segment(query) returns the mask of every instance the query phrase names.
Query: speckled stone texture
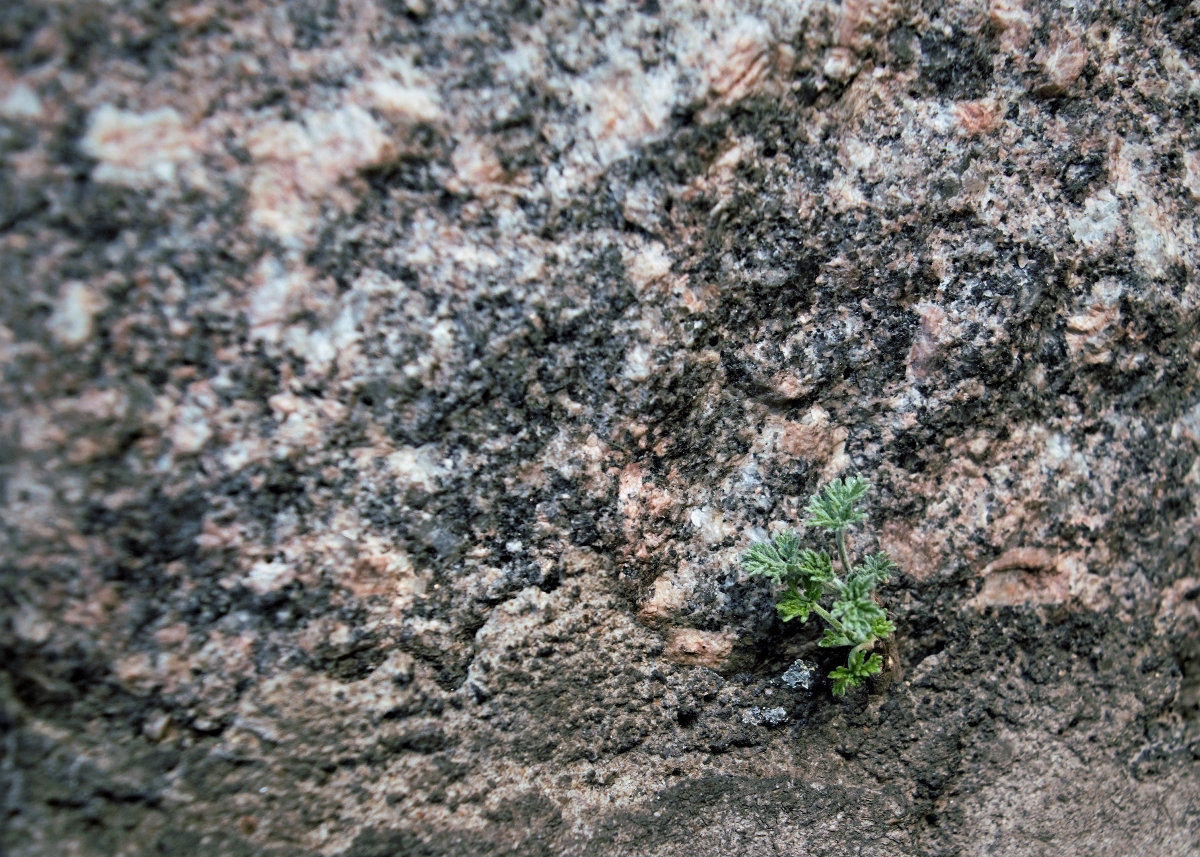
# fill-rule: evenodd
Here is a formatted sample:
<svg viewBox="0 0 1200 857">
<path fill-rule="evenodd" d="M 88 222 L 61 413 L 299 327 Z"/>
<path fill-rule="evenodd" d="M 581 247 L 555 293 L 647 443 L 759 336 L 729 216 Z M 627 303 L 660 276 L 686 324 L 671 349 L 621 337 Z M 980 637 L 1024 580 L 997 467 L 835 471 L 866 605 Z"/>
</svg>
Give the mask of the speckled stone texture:
<svg viewBox="0 0 1200 857">
<path fill-rule="evenodd" d="M 1200 3 L 1011 0 L 789 2 L 341 0 L 4 0 L 0 5 L 0 490 L 0 853 L 10 856 L 463 857 L 470 855 L 1200 855 L 1200 275 Z M 899 629 L 883 676 L 839 700 L 824 678 L 846 653 L 818 649 L 819 622 L 780 624 L 767 582 L 745 578 L 738 558 L 751 540 L 802 523 L 808 496 L 832 477 L 857 473 L 873 481 L 855 550 L 888 549 L 902 569 L 880 592 Z M 780 680 L 798 658 L 812 681 Z"/>
</svg>

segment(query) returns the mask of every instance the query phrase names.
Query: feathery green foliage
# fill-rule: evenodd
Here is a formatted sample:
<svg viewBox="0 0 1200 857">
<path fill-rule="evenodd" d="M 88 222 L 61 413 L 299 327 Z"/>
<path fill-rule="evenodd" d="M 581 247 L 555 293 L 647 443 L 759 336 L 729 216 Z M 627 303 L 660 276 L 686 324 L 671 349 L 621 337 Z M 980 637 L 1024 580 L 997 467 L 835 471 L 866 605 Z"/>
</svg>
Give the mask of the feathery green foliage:
<svg viewBox="0 0 1200 857">
<path fill-rule="evenodd" d="M 848 687 L 857 686 L 866 677 L 880 673 L 882 668 L 882 660 L 879 654 L 872 654 L 869 658 L 865 658 L 864 653 L 861 649 L 854 649 L 850 655 L 846 666 L 837 668 L 830 672 L 830 677 L 833 681 L 833 692 L 837 695 L 843 695 Z"/>
<path fill-rule="evenodd" d="M 857 523 L 865 519 L 865 514 L 856 510 L 855 505 L 866 493 L 870 484 L 860 477 L 851 477 L 844 481 L 840 479 L 833 480 L 821 493 L 812 496 L 807 509 L 810 517 L 805 524 L 824 527 L 833 532 L 841 531 L 851 524 Z"/>
<path fill-rule="evenodd" d="M 896 629 L 874 597 L 875 586 L 888 579 L 895 565 L 884 552 L 867 557 L 857 566 L 851 565 L 845 541 L 845 528 L 866 518 L 856 507 L 866 493 L 870 484 L 859 476 L 835 480 L 809 500 L 807 525 L 823 527 L 834 535 L 842 576 L 836 575 L 832 559 L 826 551 L 801 547 L 798 535 L 790 530 L 776 535 L 772 541 L 754 543 L 743 557 L 743 566 L 749 575 L 766 577 L 783 589 L 776 605 L 779 616 L 785 622 L 795 619 L 805 622 L 815 612 L 829 625 L 820 644 L 824 647 L 853 646 L 846 665 L 830 672 L 834 694 L 843 696 L 847 688 L 859 685 L 864 679 L 882 671 L 882 658 L 877 654 L 866 655 L 878 640 L 887 639 Z M 828 610 L 820 602 L 827 594 L 833 597 Z"/>
</svg>

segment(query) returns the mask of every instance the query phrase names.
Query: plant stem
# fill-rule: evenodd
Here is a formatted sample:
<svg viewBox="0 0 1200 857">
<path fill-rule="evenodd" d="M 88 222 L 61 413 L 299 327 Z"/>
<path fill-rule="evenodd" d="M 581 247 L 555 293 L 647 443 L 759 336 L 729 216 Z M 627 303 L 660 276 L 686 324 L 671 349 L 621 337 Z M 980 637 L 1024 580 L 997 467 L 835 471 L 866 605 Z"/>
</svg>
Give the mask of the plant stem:
<svg viewBox="0 0 1200 857">
<path fill-rule="evenodd" d="M 814 603 L 812 609 L 840 633 L 845 635 L 845 627 L 838 619 L 818 604 Z"/>
<path fill-rule="evenodd" d="M 851 567 L 845 542 L 844 534 L 844 530 L 838 529 L 835 534 L 839 555 L 843 568 L 843 574 L 849 579 Z"/>
</svg>

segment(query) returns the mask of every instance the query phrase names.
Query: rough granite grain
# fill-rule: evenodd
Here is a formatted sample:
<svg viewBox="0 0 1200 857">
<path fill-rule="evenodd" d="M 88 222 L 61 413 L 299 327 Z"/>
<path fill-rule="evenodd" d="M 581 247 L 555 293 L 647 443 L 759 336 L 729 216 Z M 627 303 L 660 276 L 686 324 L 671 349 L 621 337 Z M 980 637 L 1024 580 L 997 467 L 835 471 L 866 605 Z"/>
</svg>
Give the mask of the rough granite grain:
<svg viewBox="0 0 1200 857">
<path fill-rule="evenodd" d="M 1200 6 L 1195 2 L 812 0 L 455 3 L 451 0 L 6 0 L 0 4 L 0 796 L 0 852 L 10 856 L 387 857 L 470 855 L 1200 855 L 1200 235 Z M 819 623 L 781 625 L 766 582 L 747 580 L 737 560 L 751 540 L 802 522 L 807 497 L 832 476 L 869 476 L 869 524 L 852 532 L 856 549 L 889 549 L 902 570 L 881 592 L 900 629 L 884 676 L 839 700 L 822 678 L 844 653 L 818 649 Z M 815 682 L 781 681 L 797 657 L 814 662 Z"/>
</svg>

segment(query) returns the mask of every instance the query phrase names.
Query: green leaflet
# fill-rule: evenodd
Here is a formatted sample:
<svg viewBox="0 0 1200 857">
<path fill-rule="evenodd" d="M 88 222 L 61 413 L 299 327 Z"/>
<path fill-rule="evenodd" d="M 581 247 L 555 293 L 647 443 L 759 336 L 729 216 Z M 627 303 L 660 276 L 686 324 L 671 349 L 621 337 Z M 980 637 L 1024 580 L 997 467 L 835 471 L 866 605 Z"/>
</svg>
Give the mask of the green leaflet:
<svg viewBox="0 0 1200 857">
<path fill-rule="evenodd" d="M 859 601 L 870 598 L 875 585 L 874 579 L 862 576 L 856 576 L 852 575 L 845 583 L 841 593 L 842 600 L 849 601 Z"/>
<path fill-rule="evenodd" d="M 781 554 L 777 545 L 778 537 L 775 544 L 768 542 L 755 542 L 743 557 L 742 562 L 743 567 L 750 576 L 764 576 L 770 578 L 775 584 L 784 584 L 788 565 L 787 561 Z"/>
<path fill-rule="evenodd" d="M 834 576 L 832 561 L 827 552 L 799 548 L 799 539 L 794 531 L 786 531 L 775 536 L 772 541 L 754 543 L 743 557 L 742 564 L 749 576 L 765 576 L 778 585 L 801 585 L 809 581 L 831 581 Z"/>
<path fill-rule="evenodd" d="M 865 597 L 848 600 L 835 601 L 831 613 L 841 620 L 845 635 L 855 646 L 869 642 L 873 635 L 873 626 L 877 620 L 886 618 L 886 614 L 870 597 L 869 592 Z"/>
<path fill-rule="evenodd" d="M 810 549 L 804 549 L 800 556 L 799 573 L 807 579 L 822 582 L 832 581 L 835 577 L 831 558 L 828 553 L 823 550 L 818 552 Z"/>
<path fill-rule="evenodd" d="M 813 607 L 814 601 L 805 596 L 793 585 L 780 599 L 775 606 L 781 620 L 787 622 L 797 618 L 802 622 L 806 622 Z"/>
<path fill-rule="evenodd" d="M 810 516 L 805 524 L 825 527 L 833 533 L 865 519 L 865 514 L 856 510 L 854 506 L 866 493 L 870 484 L 860 477 L 851 477 L 844 481 L 840 479 L 833 480 L 822 493 L 812 496 L 807 510 Z"/>
<path fill-rule="evenodd" d="M 856 567 L 850 577 L 870 578 L 874 584 L 888 580 L 896 566 L 884 551 L 867 557 L 862 564 Z"/>
<path fill-rule="evenodd" d="M 852 641 L 843 634 L 836 631 L 830 628 L 825 629 L 823 640 L 819 641 L 819 646 L 827 648 L 832 648 L 853 645 Z"/>
<path fill-rule="evenodd" d="M 779 555 L 783 558 L 785 562 L 790 563 L 794 561 L 800 550 L 800 543 L 798 535 L 792 529 L 778 534 L 773 542 Z"/>
<path fill-rule="evenodd" d="M 872 625 L 872 634 L 879 639 L 886 639 L 896 630 L 895 625 L 884 615 L 874 621 Z"/>
<path fill-rule="evenodd" d="M 830 672 L 830 677 L 833 681 L 833 693 L 839 696 L 844 695 L 847 688 L 857 686 L 867 677 L 880 673 L 882 669 L 882 658 L 876 653 L 865 659 L 864 653 L 856 648 L 851 654 L 845 667 L 837 668 Z"/>
</svg>

